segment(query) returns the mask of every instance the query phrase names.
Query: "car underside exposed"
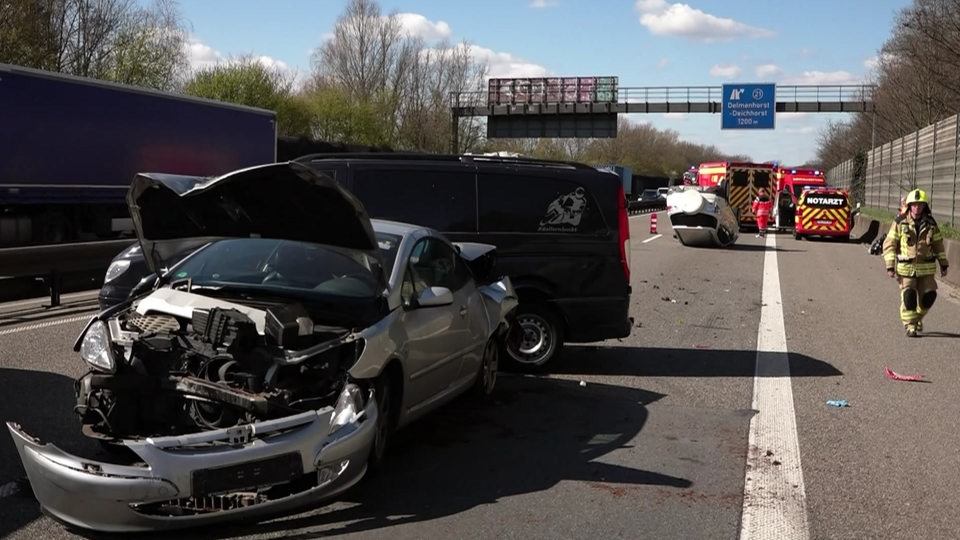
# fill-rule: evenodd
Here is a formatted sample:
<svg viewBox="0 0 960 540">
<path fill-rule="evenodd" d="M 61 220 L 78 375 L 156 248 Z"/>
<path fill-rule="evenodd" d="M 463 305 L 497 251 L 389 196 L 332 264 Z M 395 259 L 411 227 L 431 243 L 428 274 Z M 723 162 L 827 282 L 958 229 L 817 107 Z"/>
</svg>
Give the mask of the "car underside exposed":
<svg viewBox="0 0 960 540">
<path fill-rule="evenodd" d="M 268 307 L 265 320 L 278 322 L 265 325 L 264 335 L 258 334 L 255 321 L 238 309 L 216 307 L 194 310 L 189 318 L 164 313 L 129 310 L 107 320 L 112 355 L 118 359 L 115 374 L 92 370 L 77 382 L 78 408 L 85 434 L 106 439 L 176 435 L 223 428 L 281 417 L 334 405 L 347 380 L 347 372 L 362 352 L 363 342 L 347 329 L 335 327 L 302 331 L 312 325 L 298 304 Z"/>
</svg>

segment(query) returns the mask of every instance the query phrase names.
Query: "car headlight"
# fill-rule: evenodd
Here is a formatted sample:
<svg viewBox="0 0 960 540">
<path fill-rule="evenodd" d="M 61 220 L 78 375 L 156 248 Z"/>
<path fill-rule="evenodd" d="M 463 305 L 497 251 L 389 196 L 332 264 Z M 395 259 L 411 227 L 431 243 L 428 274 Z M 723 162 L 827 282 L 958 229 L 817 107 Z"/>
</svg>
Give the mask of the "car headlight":
<svg viewBox="0 0 960 540">
<path fill-rule="evenodd" d="M 122 259 L 124 260 L 116 260 L 110 263 L 104 278 L 104 283 L 107 283 L 123 274 L 130 267 L 130 260 Z"/>
<path fill-rule="evenodd" d="M 110 348 L 110 338 L 107 326 L 103 321 L 95 321 L 89 327 L 84 335 L 81 343 L 80 352 L 81 357 L 88 363 L 95 368 L 102 371 L 113 373 L 116 367 L 112 352 Z"/>
<path fill-rule="evenodd" d="M 339 397 L 331 419 L 331 432 L 349 424 L 356 423 L 359 419 L 363 412 L 363 397 L 359 387 L 353 384 L 346 384 Z"/>
</svg>

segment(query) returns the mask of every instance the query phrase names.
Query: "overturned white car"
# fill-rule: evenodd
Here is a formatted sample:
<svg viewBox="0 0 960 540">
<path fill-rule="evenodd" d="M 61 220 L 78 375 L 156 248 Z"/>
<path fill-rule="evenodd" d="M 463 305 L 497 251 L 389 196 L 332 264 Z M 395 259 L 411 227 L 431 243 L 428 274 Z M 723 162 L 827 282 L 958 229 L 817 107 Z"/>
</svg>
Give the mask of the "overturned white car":
<svg viewBox="0 0 960 540">
<path fill-rule="evenodd" d="M 68 454 L 52 444 L 35 439 L 14 423 L 7 424 L 37 499 L 45 512 L 72 526 L 103 531 L 140 531 L 191 526 L 262 515 L 333 497 L 356 483 L 369 467 L 380 463 L 392 431 L 466 391 L 488 396 L 495 386 L 499 354 L 517 301 L 509 279 L 490 279 L 493 247 L 474 243 L 455 247 L 435 231 L 417 226 L 369 219 L 358 201 L 329 177 L 294 162 L 245 169 L 212 179 L 164 175 L 138 174 L 127 199 L 144 252 L 158 277 L 141 294 L 92 318 L 75 346 L 91 370 L 77 381 L 77 406 L 83 433 L 108 446 L 110 458 L 95 460 Z M 167 270 L 156 263 L 195 245 L 197 249 Z"/>
<path fill-rule="evenodd" d="M 726 200 L 722 188 L 704 188 L 697 186 L 677 186 L 668 193 L 666 202 L 667 212 L 674 232 L 680 242 L 685 246 L 706 247 L 727 247 L 735 243 L 739 235 L 739 217 Z"/>
</svg>

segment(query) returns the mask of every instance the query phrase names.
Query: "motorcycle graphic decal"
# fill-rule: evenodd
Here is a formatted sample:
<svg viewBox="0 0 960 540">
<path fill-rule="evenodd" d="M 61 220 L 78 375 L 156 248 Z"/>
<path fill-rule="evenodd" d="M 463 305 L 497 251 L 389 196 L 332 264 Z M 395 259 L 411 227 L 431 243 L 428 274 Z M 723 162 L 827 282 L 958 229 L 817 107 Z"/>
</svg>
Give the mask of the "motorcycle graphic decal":
<svg viewBox="0 0 960 540">
<path fill-rule="evenodd" d="M 548 204 L 544 217 L 539 222 L 539 232 L 577 232 L 580 222 L 587 207 L 587 199 L 584 187 L 578 187 L 573 191 L 558 197 Z"/>
</svg>

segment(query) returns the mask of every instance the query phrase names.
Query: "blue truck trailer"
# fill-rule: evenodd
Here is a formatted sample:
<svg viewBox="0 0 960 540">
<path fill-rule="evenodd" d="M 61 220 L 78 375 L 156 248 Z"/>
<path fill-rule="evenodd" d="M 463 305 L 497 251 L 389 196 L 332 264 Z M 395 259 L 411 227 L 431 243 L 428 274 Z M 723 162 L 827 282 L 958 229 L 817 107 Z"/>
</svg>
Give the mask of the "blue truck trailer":
<svg viewBox="0 0 960 540">
<path fill-rule="evenodd" d="M 276 117 L 273 111 L 9 65 L 0 64 L 0 209 L 0 248 L 99 240 L 117 237 L 130 227 L 125 197 L 130 181 L 137 172 L 159 172 L 193 175 L 216 175 L 249 166 L 276 161 L 277 144 Z"/>
</svg>

